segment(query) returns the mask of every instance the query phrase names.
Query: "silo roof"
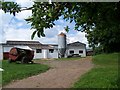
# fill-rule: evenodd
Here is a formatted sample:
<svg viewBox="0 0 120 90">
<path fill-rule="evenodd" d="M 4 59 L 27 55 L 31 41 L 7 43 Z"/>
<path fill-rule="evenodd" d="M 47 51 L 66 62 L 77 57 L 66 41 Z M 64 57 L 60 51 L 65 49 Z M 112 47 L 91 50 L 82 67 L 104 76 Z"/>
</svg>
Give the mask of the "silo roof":
<svg viewBox="0 0 120 90">
<path fill-rule="evenodd" d="M 62 32 L 57 36 L 66 36 L 66 34 Z"/>
</svg>

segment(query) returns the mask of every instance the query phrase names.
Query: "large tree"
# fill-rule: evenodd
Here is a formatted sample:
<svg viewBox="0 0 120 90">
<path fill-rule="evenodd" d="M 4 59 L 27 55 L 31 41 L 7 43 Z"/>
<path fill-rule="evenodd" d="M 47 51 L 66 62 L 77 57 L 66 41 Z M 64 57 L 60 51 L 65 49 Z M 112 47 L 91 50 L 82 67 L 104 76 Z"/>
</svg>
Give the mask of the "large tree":
<svg viewBox="0 0 120 90">
<path fill-rule="evenodd" d="M 86 2 L 52 2 L 50 5 L 49 2 L 34 2 L 34 5 L 31 7 L 24 9 L 17 4 L 18 3 L 10 2 L 2 2 L 2 10 L 6 11 L 4 12 L 9 12 L 13 14 L 14 16 L 17 11 L 17 13 L 23 10 L 27 10 L 31 9 L 32 11 L 32 16 L 26 19 L 26 21 L 31 23 L 32 28 L 37 29 L 33 32 L 32 37 L 33 38 L 37 33 L 38 37 L 43 36 L 45 36 L 44 31 L 47 28 L 51 28 L 55 25 L 54 21 L 58 20 L 60 16 L 63 16 L 63 19 L 70 21 L 70 23 L 74 21 L 75 22 L 75 26 L 74 29 L 79 31 L 83 31 L 86 32 L 86 36 L 89 42 L 90 46 L 91 46 L 94 48 L 100 46 L 103 51 L 105 52 L 109 52 L 120 51 L 120 46 L 119 48 L 120 40 L 120 19 L 119 21 L 120 15 L 120 4 L 119 2 L 115 2 L 111 3 L 110 2 L 104 3 Z M 66 26 L 66 31 L 69 31 L 69 26 Z"/>
</svg>

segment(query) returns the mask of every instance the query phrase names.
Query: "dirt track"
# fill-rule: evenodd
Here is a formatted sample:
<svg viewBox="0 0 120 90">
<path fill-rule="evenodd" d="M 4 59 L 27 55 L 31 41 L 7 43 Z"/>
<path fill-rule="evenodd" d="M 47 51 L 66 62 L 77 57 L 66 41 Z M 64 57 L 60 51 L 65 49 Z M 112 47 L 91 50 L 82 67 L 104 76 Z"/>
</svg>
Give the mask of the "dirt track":
<svg viewBox="0 0 120 90">
<path fill-rule="evenodd" d="M 43 73 L 38 75 L 34 76 L 21 80 L 16 81 L 9 84 L 4 87 L 7 88 L 68 88 L 72 86 L 79 78 L 79 77 L 85 73 L 93 67 L 93 65 L 91 61 L 91 57 L 86 57 L 88 58 L 82 58 L 82 60 L 78 60 L 62 61 L 55 60 L 43 61 L 37 61 L 37 63 L 41 63 L 46 64 L 52 67 L 51 69 L 46 72 Z"/>
</svg>

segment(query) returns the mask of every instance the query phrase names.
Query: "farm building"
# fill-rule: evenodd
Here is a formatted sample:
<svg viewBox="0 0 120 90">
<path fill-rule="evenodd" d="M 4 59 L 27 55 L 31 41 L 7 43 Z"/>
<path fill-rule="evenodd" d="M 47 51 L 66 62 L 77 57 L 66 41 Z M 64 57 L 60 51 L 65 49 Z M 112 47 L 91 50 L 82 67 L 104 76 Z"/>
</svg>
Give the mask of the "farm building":
<svg viewBox="0 0 120 90">
<path fill-rule="evenodd" d="M 3 58 L 3 51 L 2 44 L 0 44 L 0 60 L 4 59 Z"/>
<path fill-rule="evenodd" d="M 64 57 L 67 57 L 73 55 L 78 55 L 82 57 L 85 57 L 86 55 L 86 44 L 80 42 L 76 42 L 67 44 L 66 43 L 66 40 L 64 40 L 64 37 L 62 41 L 61 37 L 57 40 L 59 41 L 57 46 L 57 43 L 56 45 L 54 44 L 43 44 L 38 41 L 6 41 L 6 43 L 0 44 L 0 59 L 8 59 L 9 57 L 9 52 L 11 48 L 16 47 L 26 47 L 24 46 L 31 48 L 34 52 L 34 59 L 47 58 L 59 58 L 60 56 L 58 55 L 62 54 L 60 53 L 62 49 L 62 53 L 64 51 Z M 62 35 L 64 34 L 60 34 L 60 36 Z M 63 45 L 61 44 L 65 44 L 67 45 Z M 65 50 L 64 47 L 61 46 L 65 46 Z"/>
<path fill-rule="evenodd" d="M 73 42 L 75 43 L 71 43 L 67 45 L 67 52 L 68 56 L 72 55 L 70 54 L 79 55 L 82 57 L 86 57 L 86 44 L 79 42 Z"/>
</svg>

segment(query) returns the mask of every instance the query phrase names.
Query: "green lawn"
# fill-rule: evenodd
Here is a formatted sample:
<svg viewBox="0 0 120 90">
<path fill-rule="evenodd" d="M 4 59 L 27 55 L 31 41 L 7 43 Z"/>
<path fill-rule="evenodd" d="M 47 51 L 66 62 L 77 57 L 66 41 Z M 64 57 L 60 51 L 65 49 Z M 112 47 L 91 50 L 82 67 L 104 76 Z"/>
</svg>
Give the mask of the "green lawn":
<svg viewBox="0 0 120 90">
<path fill-rule="evenodd" d="M 2 74 L 2 85 L 5 85 L 11 82 L 11 81 L 21 79 L 34 75 L 47 71 L 49 68 L 47 65 L 37 64 L 20 64 L 12 63 L 8 63 L 7 60 L 4 60 L 2 63 L 2 67 L 4 70 Z"/>
<path fill-rule="evenodd" d="M 0 88 L 2 85 L 2 72 L 0 72 Z"/>
<path fill-rule="evenodd" d="M 120 53 L 113 53 L 111 54 L 102 54 L 94 56 L 93 57 L 93 62 L 95 65 L 95 67 L 90 71 L 84 75 L 74 84 L 72 88 L 118 88 L 119 81 L 118 78 L 118 57 L 120 54 Z"/>
</svg>

